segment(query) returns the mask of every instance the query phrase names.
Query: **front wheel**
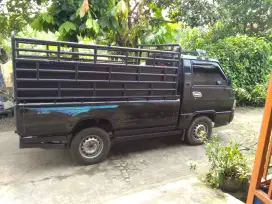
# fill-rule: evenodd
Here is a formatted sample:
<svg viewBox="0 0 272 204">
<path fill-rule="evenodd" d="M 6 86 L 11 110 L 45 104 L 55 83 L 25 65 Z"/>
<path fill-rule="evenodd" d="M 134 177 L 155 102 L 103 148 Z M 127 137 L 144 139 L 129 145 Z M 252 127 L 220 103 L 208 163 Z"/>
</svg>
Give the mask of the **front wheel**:
<svg viewBox="0 0 272 204">
<path fill-rule="evenodd" d="M 193 120 L 188 130 L 187 129 L 186 139 L 187 143 L 191 145 L 199 145 L 203 144 L 203 139 L 210 139 L 212 132 L 212 123 L 211 119 L 205 116 L 200 116 L 202 117 L 198 117 Z"/>
<path fill-rule="evenodd" d="M 83 130 L 76 135 L 73 139 L 71 143 L 71 152 L 74 159 L 78 162 L 82 164 L 87 165 L 98 163 L 104 160 L 108 154 L 108 153 L 110 149 L 111 143 L 109 134 L 107 132 L 100 128 L 92 127 L 94 128 L 88 128 Z"/>
</svg>

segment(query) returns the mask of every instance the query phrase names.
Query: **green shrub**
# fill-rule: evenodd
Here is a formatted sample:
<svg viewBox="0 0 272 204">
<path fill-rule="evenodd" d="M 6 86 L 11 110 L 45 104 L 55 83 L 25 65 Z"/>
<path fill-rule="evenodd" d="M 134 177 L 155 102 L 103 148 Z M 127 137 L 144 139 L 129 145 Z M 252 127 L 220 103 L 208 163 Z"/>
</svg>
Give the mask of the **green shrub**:
<svg viewBox="0 0 272 204">
<path fill-rule="evenodd" d="M 238 143 L 234 145 L 232 141 L 225 145 L 220 142 L 218 137 L 214 136 L 210 139 L 212 140 L 205 141 L 205 154 L 207 155 L 210 165 L 210 170 L 206 175 L 205 182 L 213 187 L 219 187 L 221 177 L 228 178 L 237 178 L 243 180 L 248 178 L 249 170 L 247 163 L 246 157 L 240 152 Z"/>
<path fill-rule="evenodd" d="M 233 80 L 233 87 L 236 95 L 237 103 L 241 105 L 263 106 L 265 100 L 268 77 L 272 69 L 271 44 L 266 41 L 265 39 L 256 37 L 240 36 L 232 36 L 223 38 L 223 27 L 220 23 L 208 31 L 203 31 L 201 32 L 197 29 L 186 30 L 183 34 L 183 38 L 181 41 L 182 46 L 186 49 L 204 49 L 208 51 L 210 57 L 218 59 L 227 75 Z"/>
<path fill-rule="evenodd" d="M 238 36 L 236 37 L 229 37 L 219 41 L 215 44 L 210 46 L 209 49 L 210 55 L 217 58 L 221 63 L 226 74 L 232 79 L 235 92 L 238 104 L 243 105 L 250 105 L 259 106 L 264 104 L 265 99 L 268 76 L 272 70 L 271 59 L 271 49 L 269 44 L 262 38 L 243 36 Z"/>
</svg>

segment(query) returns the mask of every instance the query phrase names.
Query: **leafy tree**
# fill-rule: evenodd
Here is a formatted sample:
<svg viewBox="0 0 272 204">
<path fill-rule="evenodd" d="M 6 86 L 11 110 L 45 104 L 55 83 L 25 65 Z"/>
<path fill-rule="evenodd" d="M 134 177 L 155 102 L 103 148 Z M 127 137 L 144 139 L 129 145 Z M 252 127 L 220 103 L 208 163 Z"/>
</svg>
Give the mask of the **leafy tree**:
<svg viewBox="0 0 272 204">
<path fill-rule="evenodd" d="M 246 34 L 252 36 L 256 35 L 263 36 L 267 34 L 266 32 L 272 25 L 272 2 L 265 0 L 253 0 L 255 1 L 249 0 L 216 0 L 220 6 L 222 14 L 223 19 L 229 27 L 237 27 L 239 32 L 239 33 Z"/>
<path fill-rule="evenodd" d="M 208 24 L 213 25 L 216 21 L 220 19 L 220 15 L 218 12 L 217 6 L 215 6 L 214 2 L 213 2 L 209 0 L 157 0 L 156 3 L 158 5 L 162 5 L 164 9 L 169 9 L 169 18 L 175 21 L 180 21 L 184 22 L 191 27 L 196 27 L 210 25 Z"/>
<path fill-rule="evenodd" d="M 41 9 L 47 6 L 49 1 L 43 0 L 7 0 L 3 1 L 0 1 L 0 38 L 1 42 L 4 38 L 9 37 L 12 30 L 13 30 L 17 32 L 21 30 L 34 19 L 36 15 L 40 12 Z"/>
<path fill-rule="evenodd" d="M 139 42 L 143 41 L 146 42 L 145 37 L 151 41 L 162 41 L 166 38 L 161 37 L 164 33 L 166 37 L 172 36 L 168 30 L 168 22 L 165 21 L 162 15 L 162 9 L 158 7 L 149 0 L 143 0 L 139 1 L 135 0 L 100 0 L 102 1 L 86 0 L 83 1 L 79 0 L 58 0 L 53 2 L 49 8 L 31 23 L 34 29 L 55 32 L 59 32 L 59 38 L 62 40 L 66 40 L 78 42 L 78 36 L 90 38 L 102 43 L 113 43 L 122 46 L 134 46 Z M 150 32 L 154 34 L 154 36 L 149 36 Z"/>
<path fill-rule="evenodd" d="M 267 32 L 272 25 L 272 0 L 211 0 L 172 0 L 174 1 L 166 0 L 156 0 L 157 4 L 162 5 L 164 8 L 169 9 L 169 17 L 173 20 L 178 21 L 182 21 L 191 27 L 197 27 L 202 26 L 213 25 L 219 21 L 223 22 L 226 27 L 226 31 L 235 29 L 236 33 L 245 34 L 252 36 L 258 35 L 263 36 L 268 34 Z"/>
</svg>

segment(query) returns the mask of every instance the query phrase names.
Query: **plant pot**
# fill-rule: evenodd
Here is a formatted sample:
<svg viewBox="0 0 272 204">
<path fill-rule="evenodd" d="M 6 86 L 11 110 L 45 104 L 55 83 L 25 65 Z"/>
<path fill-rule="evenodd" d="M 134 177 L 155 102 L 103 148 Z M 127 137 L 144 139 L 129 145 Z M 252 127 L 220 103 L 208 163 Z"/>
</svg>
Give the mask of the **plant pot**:
<svg viewBox="0 0 272 204">
<path fill-rule="evenodd" d="M 229 192 L 236 192 L 242 189 L 243 185 L 245 180 L 243 179 L 238 178 L 234 177 L 228 177 L 220 176 L 219 183 L 219 187 L 223 190 Z"/>
</svg>

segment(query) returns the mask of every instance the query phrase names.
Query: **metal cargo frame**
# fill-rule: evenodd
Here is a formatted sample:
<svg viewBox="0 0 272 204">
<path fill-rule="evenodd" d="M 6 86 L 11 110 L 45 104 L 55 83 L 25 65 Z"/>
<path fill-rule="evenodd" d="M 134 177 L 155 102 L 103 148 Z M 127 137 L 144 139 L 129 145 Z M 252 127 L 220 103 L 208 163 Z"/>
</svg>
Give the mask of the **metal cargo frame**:
<svg viewBox="0 0 272 204">
<path fill-rule="evenodd" d="M 40 40 L 17 37 L 12 35 L 12 46 L 14 77 L 14 91 L 16 103 L 55 102 L 81 102 L 104 101 L 154 100 L 169 100 L 179 98 L 178 87 L 178 79 L 180 68 L 180 46 L 175 44 L 155 45 L 140 45 L 139 48 L 132 48 L 111 46 L 91 45 L 68 42 Z M 151 46 L 156 49 L 144 49 L 145 46 Z"/>
</svg>

